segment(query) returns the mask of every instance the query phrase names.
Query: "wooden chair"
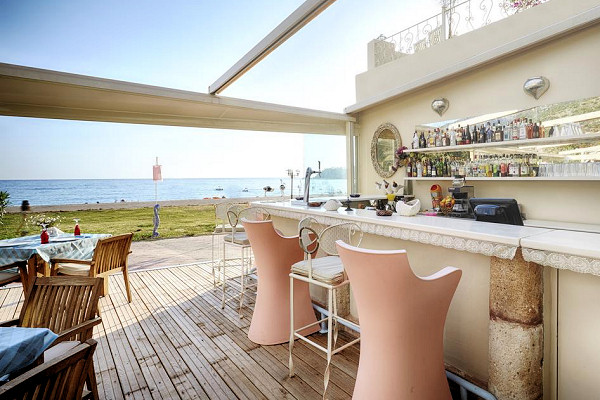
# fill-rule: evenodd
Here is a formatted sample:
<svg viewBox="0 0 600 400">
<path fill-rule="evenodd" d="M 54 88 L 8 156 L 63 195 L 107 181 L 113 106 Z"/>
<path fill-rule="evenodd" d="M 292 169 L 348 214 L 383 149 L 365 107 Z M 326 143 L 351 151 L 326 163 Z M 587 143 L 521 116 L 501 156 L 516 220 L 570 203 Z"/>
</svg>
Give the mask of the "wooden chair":
<svg viewBox="0 0 600 400">
<path fill-rule="evenodd" d="M 41 327 L 50 329 L 59 336 L 44 354 L 44 359 L 48 361 L 57 357 L 72 349 L 80 343 L 92 338 L 93 327 L 101 322 L 101 318 L 97 317 L 98 311 L 98 302 L 103 279 L 86 277 L 37 277 L 30 288 L 21 311 L 19 318 L 0 323 L 0 327 L 15 326 L 37 328 Z M 98 395 L 94 368 L 92 363 L 89 368 L 87 379 L 89 388 L 94 398 L 98 400 Z"/>
<path fill-rule="evenodd" d="M 78 276 L 101 277 L 105 281 L 101 292 L 101 296 L 107 295 L 109 291 L 109 275 L 115 273 L 122 272 L 124 279 L 128 302 L 132 302 L 128 274 L 127 265 L 133 233 L 130 233 L 102 239 L 98 241 L 91 260 L 83 260 L 55 258 L 50 260 L 51 266 L 51 275 L 69 275 Z"/>
<path fill-rule="evenodd" d="M 67 400 L 81 399 L 87 373 L 93 365 L 93 354 L 97 345 L 96 341 L 90 339 L 80 344 L 58 357 L 43 363 L 8 382 L 0 387 L 0 399 L 29 399 L 52 400 L 56 399 Z"/>
<path fill-rule="evenodd" d="M 450 400 L 451 396 L 444 368 L 443 345 L 444 324 L 450 304 L 462 274 L 458 268 L 446 267 L 429 277 L 418 277 L 411 270 L 405 250 L 390 250 L 384 251 L 359 249 L 337 240 L 336 244 L 350 281 L 360 319 L 361 337 L 359 366 L 352 399 L 381 399 Z"/>
<path fill-rule="evenodd" d="M 14 265 L 0 266 L 0 287 L 4 286 L 11 283 L 21 281 L 21 274 L 18 270 L 14 270 L 18 268 Z"/>
</svg>

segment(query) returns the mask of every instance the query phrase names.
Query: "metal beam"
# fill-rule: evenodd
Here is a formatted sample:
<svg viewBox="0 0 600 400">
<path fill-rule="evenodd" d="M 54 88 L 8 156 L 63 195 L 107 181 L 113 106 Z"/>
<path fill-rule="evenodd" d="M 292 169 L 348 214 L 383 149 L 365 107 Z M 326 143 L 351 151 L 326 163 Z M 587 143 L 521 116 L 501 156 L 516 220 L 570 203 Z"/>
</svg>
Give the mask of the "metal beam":
<svg viewBox="0 0 600 400">
<path fill-rule="evenodd" d="M 274 29 L 254 47 L 211 85 L 208 90 L 210 94 L 218 94 L 249 70 L 299 30 L 307 24 L 336 0 L 307 0 Z"/>
</svg>

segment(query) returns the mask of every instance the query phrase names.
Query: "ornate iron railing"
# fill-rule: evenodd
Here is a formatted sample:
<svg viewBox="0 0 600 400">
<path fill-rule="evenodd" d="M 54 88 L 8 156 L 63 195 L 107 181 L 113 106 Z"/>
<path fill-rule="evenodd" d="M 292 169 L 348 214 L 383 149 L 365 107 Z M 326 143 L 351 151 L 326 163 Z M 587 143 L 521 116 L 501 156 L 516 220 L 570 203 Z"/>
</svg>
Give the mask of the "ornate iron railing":
<svg viewBox="0 0 600 400">
<path fill-rule="evenodd" d="M 445 40 L 477 29 L 507 17 L 522 10 L 542 3 L 549 0 L 525 0 L 521 1 L 501 0 L 467 0 L 456 4 L 456 1 L 449 0 L 440 13 L 388 37 L 382 35 L 376 39 L 374 44 L 375 66 L 381 65 L 408 54 L 414 53 L 435 45 Z"/>
</svg>

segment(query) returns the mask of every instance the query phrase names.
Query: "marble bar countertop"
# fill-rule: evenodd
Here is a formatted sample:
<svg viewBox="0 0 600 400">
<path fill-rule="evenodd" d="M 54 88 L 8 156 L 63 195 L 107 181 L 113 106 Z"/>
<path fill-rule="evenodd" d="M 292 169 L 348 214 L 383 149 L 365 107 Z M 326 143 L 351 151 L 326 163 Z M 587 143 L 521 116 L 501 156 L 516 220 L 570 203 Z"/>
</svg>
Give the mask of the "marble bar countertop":
<svg viewBox="0 0 600 400">
<path fill-rule="evenodd" d="M 468 219 L 444 218 L 418 215 L 411 217 L 406 217 L 395 214 L 389 217 L 383 217 L 377 216 L 374 210 L 354 209 L 348 212 L 342 207 L 335 211 L 327 211 L 321 207 L 308 207 L 304 205 L 294 205 L 289 202 L 259 202 L 252 203 L 257 206 L 266 208 L 272 215 L 287 218 L 299 220 L 307 216 L 312 216 L 320 223 L 327 225 L 338 223 L 342 220 L 355 222 L 366 233 L 407 240 L 464 251 L 509 259 L 514 258 L 517 249 L 520 245 L 520 238 L 552 231 L 549 229 L 486 223 L 476 221 Z"/>
<path fill-rule="evenodd" d="M 395 214 L 389 217 L 378 217 L 373 210 L 354 209 L 348 212 L 342 207 L 335 211 L 327 211 L 321 207 L 309 207 L 288 202 L 276 202 L 260 201 L 253 204 L 267 209 L 272 215 L 286 218 L 299 220 L 307 216 L 313 217 L 321 224 L 330 225 L 344 221 L 351 221 L 357 223 L 365 233 L 413 241 L 421 243 L 502 258 L 512 259 L 520 246 L 525 260 L 555 268 L 566 269 L 600 276 L 600 234 L 589 229 L 585 232 L 575 231 L 576 224 L 571 224 L 565 229 L 555 229 L 551 223 L 536 225 L 545 227 L 517 226 L 481 222 L 473 220 L 420 215 L 411 217 L 405 217 Z"/>
</svg>

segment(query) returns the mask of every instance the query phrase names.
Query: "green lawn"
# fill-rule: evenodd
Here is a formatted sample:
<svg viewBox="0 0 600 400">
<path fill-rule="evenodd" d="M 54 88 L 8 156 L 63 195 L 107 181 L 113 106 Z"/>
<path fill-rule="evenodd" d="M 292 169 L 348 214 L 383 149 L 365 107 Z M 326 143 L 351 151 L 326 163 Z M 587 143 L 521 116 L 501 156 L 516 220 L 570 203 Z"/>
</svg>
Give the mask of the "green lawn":
<svg viewBox="0 0 600 400">
<path fill-rule="evenodd" d="M 101 233 L 118 234 L 130 232 L 134 233 L 134 240 L 146 240 L 151 239 L 153 227 L 153 207 L 135 209 L 74 211 L 70 212 L 53 212 L 43 213 L 50 216 L 59 215 L 61 219 L 57 226 L 61 231 L 72 233 L 74 226 L 73 218 L 78 218 L 82 234 L 89 233 Z M 160 208 L 160 217 L 159 238 L 168 238 L 203 235 L 213 231 L 215 218 L 213 206 L 175 206 Z M 0 227 L 0 239 L 12 238 L 23 235 L 39 234 L 40 228 L 33 226 L 24 226 L 21 230 L 22 217 L 20 213 L 5 214 Z"/>
</svg>

